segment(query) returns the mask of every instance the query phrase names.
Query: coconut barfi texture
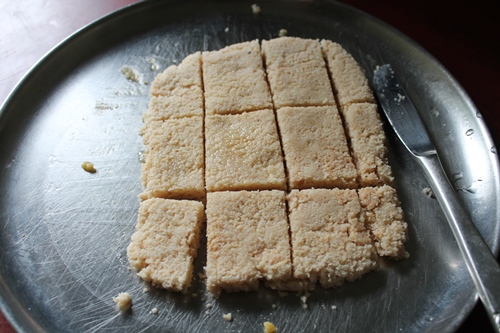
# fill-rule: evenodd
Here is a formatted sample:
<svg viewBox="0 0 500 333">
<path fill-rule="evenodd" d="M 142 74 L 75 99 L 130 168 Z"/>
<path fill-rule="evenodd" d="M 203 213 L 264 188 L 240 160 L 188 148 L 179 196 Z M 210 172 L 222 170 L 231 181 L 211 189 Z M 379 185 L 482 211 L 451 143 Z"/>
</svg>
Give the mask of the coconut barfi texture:
<svg viewBox="0 0 500 333">
<path fill-rule="evenodd" d="M 285 189 L 286 183 L 283 160 L 275 118 L 272 110 L 262 110 L 235 115 L 207 115 L 205 122 L 206 152 L 206 171 L 205 175 L 207 191 L 240 190 L 279 189 Z"/>
<path fill-rule="evenodd" d="M 153 96 L 171 96 L 176 95 L 181 96 L 185 96 L 184 90 L 196 87 L 199 95 L 203 96 L 202 80 L 201 75 L 201 52 L 196 52 L 196 53 L 189 55 L 178 65 L 173 65 L 169 67 L 163 72 L 157 75 L 151 84 L 150 93 Z"/>
<path fill-rule="evenodd" d="M 201 73 L 201 53 L 197 52 L 186 57 L 178 66 L 172 65 L 154 79 L 151 85 L 150 92 L 151 97 L 148 109 L 143 115 L 143 120 L 146 125 L 152 121 L 165 120 L 173 118 L 179 118 L 195 116 L 203 116 L 203 91 Z"/>
<path fill-rule="evenodd" d="M 162 121 L 175 118 L 180 118 L 198 116 L 203 117 L 203 95 L 200 95 L 197 87 L 191 87 L 177 92 L 177 95 L 165 96 L 162 95 L 158 96 L 151 96 L 148 111 L 143 115 L 143 119 L 146 124 L 152 121 Z"/>
<path fill-rule="evenodd" d="M 188 56 L 177 66 L 170 66 L 152 81 L 148 109 L 143 116 L 144 162 L 141 175 L 143 187 L 137 225 L 128 250 L 129 259 L 141 278 L 159 287 L 185 293 L 191 283 L 194 257 L 197 251 L 205 214 L 207 218 L 207 252 L 205 272 L 208 291 L 217 296 L 223 291 L 230 292 L 256 290 L 262 283 L 272 289 L 300 292 L 313 290 L 318 284 L 325 288 L 338 287 L 377 268 L 379 255 L 397 260 L 408 257 L 404 244 L 407 239 L 407 227 L 393 183 L 392 171 L 387 158 L 386 138 L 375 101 L 363 71 L 354 58 L 340 45 L 330 41 L 284 37 L 270 40 L 244 42 L 213 51 L 197 52 Z"/>
<path fill-rule="evenodd" d="M 335 106 L 324 106 L 320 107 L 285 107 L 277 110 L 277 116 L 282 142 L 288 177 L 289 188 L 293 189 L 316 188 L 356 188 L 357 172 L 350 154 L 341 119 Z"/>
<path fill-rule="evenodd" d="M 392 170 L 388 162 L 386 138 L 376 104 L 368 103 L 356 103 L 348 106 L 345 110 L 345 127 L 351 142 L 352 155 L 359 174 L 359 184 L 361 187 L 368 186 L 374 186 L 386 184 L 391 184 L 393 181 Z"/>
<path fill-rule="evenodd" d="M 269 109 L 273 107 L 271 96 L 267 82 L 260 52 L 259 41 L 254 41 L 232 45 L 217 51 L 203 52 L 202 58 L 203 62 L 203 78 L 205 93 L 206 114 L 229 114 L 240 113 L 246 111 Z"/>
<path fill-rule="evenodd" d="M 193 268 L 193 261 L 197 254 L 204 218 L 204 207 L 202 203 L 196 201 L 153 198 L 140 203 L 137 226 L 127 250 L 129 260 L 133 267 L 139 271 L 138 275 L 144 280 L 156 286 L 171 290 L 185 293 L 191 284 Z"/>
<path fill-rule="evenodd" d="M 221 290 L 230 291 L 245 291 L 257 289 L 260 280 L 272 281 L 282 281 L 290 279 L 292 275 L 292 270 L 290 253 L 289 230 L 286 213 L 285 192 L 274 190 L 272 191 L 256 191 L 216 192 L 207 194 L 207 263 L 206 267 L 207 287 L 212 293 L 219 294 Z"/>
<path fill-rule="evenodd" d="M 308 106 L 335 105 L 335 101 L 322 52 L 319 42 L 315 40 L 297 38 L 293 37 L 283 37 L 275 39 L 262 41 L 262 51 L 265 62 L 268 80 L 272 92 L 274 104 L 276 108 L 288 106 Z"/>
<path fill-rule="evenodd" d="M 407 227 L 396 191 L 393 187 L 386 185 L 379 187 L 367 187 L 359 189 L 359 196 L 361 204 L 364 209 L 368 228 L 371 232 L 374 238 L 374 244 L 377 251 L 378 255 L 390 257 L 394 259 L 401 259 L 410 256 L 405 250 L 404 244 L 407 240 Z"/>
<path fill-rule="evenodd" d="M 143 139 L 146 147 L 145 154 L 145 161 L 142 166 L 142 182 L 145 188 L 140 197 L 146 199 L 155 197 L 183 199 L 190 198 L 201 198 L 205 196 L 204 175 L 204 156 L 203 121 L 202 117 L 185 118 L 151 122 L 144 130 Z"/>
<path fill-rule="evenodd" d="M 341 110 L 348 105 L 354 103 L 365 103 L 363 102 L 376 103 L 373 94 L 368 84 L 368 81 L 362 69 L 355 60 L 340 44 L 327 40 L 322 40 L 321 45 L 322 51 L 328 67 L 335 94 L 340 105 Z"/>
<path fill-rule="evenodd" d="M 319 281 L 322 286 L 326 288 L 340 286 L 346 281 L 354 281 L 366 273 L 377 268 L 378 264 L 377 257 L 369 232 L 364 225 L 364 215 L 357 194 L 355 190 L 325 189 L 311 189 L 307 190 L 292 190 L 288 196 L 289 216 L 291 231 L 293 266 L 294 277 L 300 279 L 308 279 L 313 282 Z"/>
</svg>

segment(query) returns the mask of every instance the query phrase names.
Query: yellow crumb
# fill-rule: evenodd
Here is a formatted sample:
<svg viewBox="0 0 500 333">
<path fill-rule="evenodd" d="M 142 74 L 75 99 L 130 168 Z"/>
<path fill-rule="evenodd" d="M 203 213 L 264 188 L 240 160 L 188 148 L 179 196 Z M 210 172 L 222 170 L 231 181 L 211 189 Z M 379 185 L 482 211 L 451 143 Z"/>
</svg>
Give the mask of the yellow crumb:
<svg viewBox="0 0 500 333">
<path fill-rule="evenodd" d="M 254 14 L 259 14 L 261 11 L 261 9 L 259 5 L 255 4 L 254 3 L 251 7 Z"/>
<path fill-rule="evenodd" d="M 264 325 L 264 332 L 267 333 L 277 333 L 277 328 L 270 322 L 265 321 L 263 325 Z"/>
<path fill-rule="evenodd" d="M 90 162 L 86 161 L 82 163 L 82 168 L 86 171 L 90 173 L 95 173 L 96 171 L 94 164 Z"/>
</svg>

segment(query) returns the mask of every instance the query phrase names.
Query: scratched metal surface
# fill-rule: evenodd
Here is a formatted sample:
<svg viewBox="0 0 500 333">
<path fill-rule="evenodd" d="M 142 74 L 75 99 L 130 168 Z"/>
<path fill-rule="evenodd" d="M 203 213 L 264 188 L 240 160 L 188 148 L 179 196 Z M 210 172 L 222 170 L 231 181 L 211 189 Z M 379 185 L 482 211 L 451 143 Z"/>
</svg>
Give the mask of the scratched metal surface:
<svg viewBox="0 0 500 333">
<path fill-rule="evenodd" d="M 254 293 L 225 294 L 218 300 L 211 299 L 197 278 L 193 291 L 196 295 L 181 296 L 157 290 L 145 293 L 143 284 L 128 267 L 126 249 L 135 224 L 138 205 L 141 141 L 138 131 L 141 125 L 141 114 L 147 107 L 149 85 L 127 80 L 119 70 L 125 65 L 133 67 L 149 82 L 160 71 L 195 51 L 217 49 L 236 42 L 276 37 L 280 29 L 285 28 L 291 36 L 331 39 L 342 43 L 370 73 L 382 56 L 403 78 L 433 137 L 451 178 L 478 227 L 496 252 L 500 233 L 498 167 L 496 151 L 479 114 L 453 78 L 428 54 L 396 31 L 373 18 L 337 3 L 324 1 L 260 1 L 262 13 L 253 15 L 248 2 L 194 1 L 147 1 L 108 16 L 77 33 L 41 61 L 20 84 L 2 108 L 0 118 L 0 305 L 20 332 L 93 332 L 97 331 L 170 332 L 259 332 L 265 320 L 275 323 L 281 332 L 418 332 L 453 331 L 468 313 L 476 300 L 473 285 L 457 247 L 436 202 L 421 193 L 427 184 L 404 149 L 388 130 L 391 161 L 409 228 L 409 259 L 397 263 L 387 262 L 381 270 L 336 290 L 317 290 L 310 295 L 305 310 L 296 294 L 284 296 L 264 289 Z M 124 315 L 117 312 L 111 297 L 122 291 L 130 292 L 134 303 L 132 312 Z M 80 166 L 85 159 L 94 162 L 98 171 L 94 174 L 85 173 Z M 196 271 L 201 272 L 204 253 L 200 253 Z M 221 315 L 232 312 L 233 322 L 226 322 Z M 155 306 L 159 314 L 149 314 Z"/>
</svg>

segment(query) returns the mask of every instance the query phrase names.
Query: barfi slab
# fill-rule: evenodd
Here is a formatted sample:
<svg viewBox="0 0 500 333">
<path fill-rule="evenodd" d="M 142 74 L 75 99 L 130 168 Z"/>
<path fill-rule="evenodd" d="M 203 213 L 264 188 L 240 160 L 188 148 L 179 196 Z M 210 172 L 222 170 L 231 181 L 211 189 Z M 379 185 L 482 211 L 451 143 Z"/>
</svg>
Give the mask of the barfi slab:
<svg viewBox="0 0 500 333">
<path fill-rule="evenodd" d="M 148 109 L 143 116 L 144 123 L 147 124 L 152 121 L 162 121 L 170 119 L 197 116 L 204 116 L 203 107 L 203 98 L 201 90 L 197 87 L 193 86 L 191 88 L 179 89 L 174 94 L 167 96 L 162 95 L 156 96 L 151 96 Z"/>
<path fill-rule="evenodd" d="M 367 79 L 362 69 L 355 60 L 342 46 L 337 43 L 326 40 L 322 40 L 321 45 L 324 57 L 327 63 L 333 86 L 341 110 L 348 105 L 354 103 L 360 103 L 364 102 L 375 103 L 373 93 L 369 87 Z"/>
<path fill-rule="evenodd" d="M 238 190 L 281 189 L 285 190 L 286 182 L 283 160 L 275 118 L 272 110 L 262 110 L 234 115 L 207 115 L 205 121 L 206 157 L 206 171 L 205 175 L 207 191 Z"/>
<path fill-rule="evenodd" d="M 369 232 L 364 226 L 364 219 L 356 190 L 324 189 L 311 189 L 309 190 L 292 190 L 288 196 L 289 214 L 291 233 L 293 267 L 294 277 L 300 279 L 308 279 L 314 282 L 319 281 L 323 287 L 328 288 L 342 285 L 346 281 L 352 281 L 377 267 L 377 256 Z"/>
<path fill-rule="evenodd" d="M 392 171 L 387 158 L 387 154 L 386 137 L 376 104 L 368 103 L 350 104 L 344 111 L 344 117 L 347 134 L 350 138 L 352 154 L 359 176 L 359 183 L 362 187 L 367 186 L 374 186 L 386 184 L 391 184 L 393 181 Z"/>
<path fill-rule="evenodd" d="M 257 40 L 248 42 L 232 45 L 217 51 L 204 52 L 202 56 L 203 62 L 203 77 L 205 93 L 205 100 L 206 114 L 233 114 L 242 112 L 272 108 L 272 101 L 264 70 L 261 56 L 259 43 Z"/>
<path fill-rule="evenodd" d="M 182 199 L 203 198 L 205 193 L 204 180 L 204 156 L 203 117 L 192 117 L 163 121 L 155 121 L 148 124 L 144 129 L 143 140 L 146 148 L 145 155 L 145 161 L 142 167 L 141 180 L 146 190 L 139 196 L 143 199 L 156 197 Z"/>
<path fill-rule="evenodd" d="M 290 254 L 289 231 L 286 214 L 285 193 L 281 191 L 273 191 L 255 191 L 221 192 L 207 193 L 207 263 L 206 268 L 207 284 L 208 290 L 217 295 L 223 290 L 230 291 L 253 290 L 257 288 L 261 279 L 273 282 L 291 279 L 292 271 Z"/>
<path fill-rule="evenodd" d="M 320 187 L 325 188 L 356 188 L 357 172 L 350 155 L 341 119 L 335 106 L 323 106 L 319 107 L 285 107 L 277 110 L 277 116 L 281 137 L 288 175 L 289 189 L 316 188 Z"/>
<path fill-rule="evenodd" d="M 335 101 L 325 63 L 321 52 L 321 48 L 318 41 L 291 37 L 283 37 L 262 42 L 262 50 L 265 61 L 267 74 L 273 97 L 274 104 L 276 108 L 288 106 L 306 106 L 335 105 Z"/>
<path fill-rule="evenodd" d="M 403 212 L 400 205 L 395 189 L 387 185 L 379 187 L 366 187 L 359 190 L 359 196 L 361 204 L 364 209 L 367 222 L 367 226 L 370 230 L 375 240 L 374 244 L 379 256 L 387 256 L 396 259 L 400 259 L 408 257 L 408 253 L 405 251 L 404 244 L 407 240 L 407 225 L 404 221 Z"/>
<path fill-rule="evenodd" d="M 203 94 L 201 72 L 201 52 L 196 52 L 186 57 L 178 66 L 174 65 L 169 67 L 155 78 L 151 84 L 150 93 L 153 96 L 172 96 L 176 95 L 181 96 L 185 95 L 185 89 L 191 89 L 196 90 L 198 96 L 203 98 Z"/>
<path fill-rule="evenodd" d="M 202 203 L 196 201 L 176 200 L 153 198 L 140 203 L 138 220 L 135 231 L 131 238 L 131 242 L 127 249 L 128 258 L 133 267 L 137 269 L 139 277 L 155 286 L 178 292 L 186 292 L 191 284 L 193 268 L 193 261 L 196 256 L 199 244 L 201 232 L 204 220 L 204 207 Z"/>
</svg>

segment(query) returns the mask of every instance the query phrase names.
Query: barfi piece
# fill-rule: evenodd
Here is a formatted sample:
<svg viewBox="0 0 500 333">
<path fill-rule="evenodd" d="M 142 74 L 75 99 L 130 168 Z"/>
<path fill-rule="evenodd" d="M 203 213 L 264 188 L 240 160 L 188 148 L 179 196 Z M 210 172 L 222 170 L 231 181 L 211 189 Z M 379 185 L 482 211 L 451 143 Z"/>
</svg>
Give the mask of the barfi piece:
<svg viewBox="0 0 500 333">
<path fill-rule="evenodd" d="M 144 129 L 143 140 L 146 147 L 145 156 L 145 161 L 142 166 L 142 172 L 141 179 L 145 189 L 140 196 L 143 200 L 155 197 L 177 199 L 194 199 L 204 197 L 205 192 L 204 181 L 204 153 L 203 130 L 203 117 L 192 117 L 190 118 L 172 119 L 164 122 L 160 121 L 152 122 Z"/>
<path fill-rule="evenodd" d="M 342 285 L 346 281 L 352 281 L 360 277 L 378 266 L 377 256 L 370 237 L 369 231 L 365 229 L 364 218 L 357 194 L 355 190 L 325 189 L 312 189 L 308 190 L 292 190 L 288 197 L 289 217 L 291 232 L 293 267 L 294 277 L 300 279 L 308 279 L 314 282 L 319 281 L 323 287 L 328 288 Z"/>
<path fill-rule="evenodd" d="M 340 105 L 341 110 L 348 105 L 354 103 L 360 103 L 365 102 L 376 103 L 372 92 L 368 85 L 368 81 L 362 69 L 351 55 L 337 43 L 326 40 L 322 40 L 321 45 L 324 57 L 327 63 L 331 78 L 335 94 Z"/>
<path fill-rule="evenodd" d="M 324 59 L 323 59 L 319 42 L 315 40 L 304 39 L 292 37 L 283 37 L 262 42 L 262 50 L 266 65 L 267 74 L 273 97 L 274 104 L 276 108 L 288 106 L 308 106 L 335 105 L 335 101 L 327 71 Z"/>
<path fill-rule="evenodd" d="M 138 275 L 144 280 L 155 286 L 178 292 L 186 292 L 191 284 L 193 268 L 193 261 L 197 254 L 204 217 L 204 207 L 202 203 L 194 201 L 153 198 L 140 203 L 138 220 L 135 231 L 131 238 L 131 242 L 127 249 L 128 258 L 132 266 L 138 270 Z"/>
<path fill-rule="evenodd" d="M 207 115 L 205 121 L 206 155 L 206 171 L 205 175 L 207 191 L 237 190 L 286 189 L 286 181 L 280 143 L 275 118 L 272 110 L 262 110 L 235 115 Z"/>
<path fill-rule="evenodd" d="M 266 78 L 261 56 L 259 43 L 257 40 L 248 42 L 232 45 L 217 51 L 203 52 L 203 78 L 205 93 L 205 105 L 207 114 L 231 114 L 264 109 L 273 108 L 272 100 Z"/>
<path fill-rule="evenodd" d="M 207 193 L 207 263 L 206 267 L 207 289 L 217 296 L 222 289 L 229 292 L 255 290 L 258 286 L 261 279 L 272 282 L 289 280 L 292 275 L 292 270 L 290 254 L 289 230 L 286 213 L 285 193 L 281 191 L 259 191 L 221 192 Z"/>
<path fill-rule="evenodd" d="M 192 86 L 191 88 L 179 89 L 173 94 L 169 96 L 165 96 L 161 95 L 157 96 L 151 96 L 148 110 L 144 113 L 143 118 L 144 123 L 147 124 L 152 121 L 162 121 L 170 119 L 197 116 L 203 116 L 203 97 L 198 87 Z"/>
<path fill-rule="evenodd" d="M 350 138 L 352 154 L 359 176 L 359 183 L 361 187 L 368 186 L 374 186 L 386 184 L 391 184 L 393 181 L 392 171 L 387 158 L 387 153 L 386 138 L 376 104 L 366 103 L 350 104 L 345 110 L 344 116 L 346 131 Z"/>
<path fill-rule="evenodd" d="M 197 98 L 200 97 L 203 101 L 203 94 L 201 72 L 201 52 L 196 52 L 186 57 L 178 66 L 174 65 L 170 66 L 163 72 L 158 75 L 151 84 L 150 93 L 153 96 L 183 96 L 186 94 L 185 89 L 192 89 L 197 91 Z"/>
<path fill-rule="evenodd" d="M 288 175 L 289 189 L 317 188 L 356 188 L 357 172 L 350 155 L 341 119 L 335 106 L 322 106 L 320 107 L 285 107 L 278 110 L 277 115 Z"/>
<path fill-rule="evenodd" d="M 203 116 L 203 92 L 201 74 L 201 53 L 197 52 L 187 57 L 177 66 L 173 65 L 168 68 L 157 76 L 152 83 L 150 90 L 151 98 L 148 109 L 143 116 L 143 121 L 147 124 L 152 121 L 195 116 Z"/>
<path fill-rule="evenodd" d="M 405 251 L 404 244 L 407 239 L 407 225 L 404 221 L 403 213 L 395 189 L 387 185 L 379 187 L 367 187 L 359 190 L 359 196 L 361 204 L 364 209 L 367 222 L 367 226 L 370 230 L 375 240 L 374 244 L 379 256 L 387 256 L 396 259 L 408 258 L 409 254 Z"/>
</svg>

